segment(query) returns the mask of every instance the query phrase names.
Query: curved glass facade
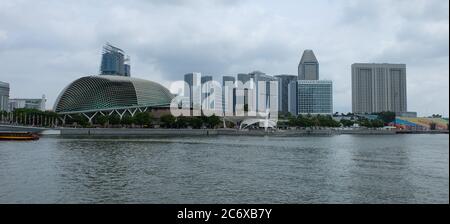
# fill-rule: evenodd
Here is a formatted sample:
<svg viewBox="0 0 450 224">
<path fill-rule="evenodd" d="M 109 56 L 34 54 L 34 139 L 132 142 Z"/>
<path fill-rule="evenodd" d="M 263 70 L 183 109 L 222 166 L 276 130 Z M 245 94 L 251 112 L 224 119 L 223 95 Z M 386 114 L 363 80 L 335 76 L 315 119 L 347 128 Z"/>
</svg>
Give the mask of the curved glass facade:
<svg viewBox="0 0 450 224">
<path fill-rule="evenodd" d="M 140 106 L 165 105 L 169 105 L 173 97 L 168 89 L 157 83 L 141 79 L 119 76 L 104 75 L 100 76 L 91 76 L 83 77 L 69 84 L 61 93 L 55 103 L 54 112 L 74 112 L 87 111 L 104 110 L 116 108 L 122 108 Z"/>
</svg>

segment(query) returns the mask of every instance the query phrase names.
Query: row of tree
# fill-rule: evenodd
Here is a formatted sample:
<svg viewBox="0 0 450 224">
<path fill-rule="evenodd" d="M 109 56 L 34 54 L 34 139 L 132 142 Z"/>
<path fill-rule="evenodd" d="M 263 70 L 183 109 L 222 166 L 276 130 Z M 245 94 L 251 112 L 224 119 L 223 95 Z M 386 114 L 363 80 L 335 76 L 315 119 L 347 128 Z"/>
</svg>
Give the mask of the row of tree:
<svg viewBox="0 0 450 224">
<path fill-rule="evenodd" d="M 101 115 L 96 117 L 92 119 L 92 125 L 100 125 L 104 127 L 115 126 L 119 125 L 127 127 L 133 125 L 137 125 L 141 127 L 146 127 L 150 126 L 155 119 L 151 113 L 145 112 L 138 112 L 133 116 L 129 115 L 125 115 L 121 118 L 118 114 L 106 115 Z M 66 124 L 71 125 L 78 126 L 87 127 L 91 126 L 87 117 L 81 114 L 77 114 L 70 117 L 67 117 Z"/>
<path fill-rule="evenodd" d="M 209 117 L 204 116 L 196 117 L 175 117 L 170 114 L 163 115 L 157 120 L 150 112 L 138 112 L 133 116 L 129 115 L 125 115 L 121 118 L 118 114 L 108 115 L 101 115 L 94 118 L 91 124 L 86 116 L 79 114 L 67 117 L 66 124 L 69 125 L 88 127 L 92 125 L 99 125 L 104 127 L 117 126 L 127 127 L 131 126 L 148 127 L 155 125 L 159 125 L 166 128 L 200 128 L 204 127 L 209 128 L 217 128 L 221 123 L 221 119 L 217 116 L 213 115 Z M 343 119 L 339 121 L 334 120 L 332 116 L 328 115 L 305 115 L 293 116 L 289 114 L 284 116 L 288 121 L 288 125 L 292 127 L 341 127 L 339 126 L 349 127 L 358 124 L 361 126 L 372 128 L 382 127 L 394 121 L 395 119 L 395 112 L 379 112 L 371 115 L 377 115 L 378 119 L 368 119 L 363 117 L 359 117 L 355 120 Z M 58 125 L 58 116 L 55 112 L 41 111 L 34 109 L 18 109 L 8 113 L 4 111 L 0 112 L 0 118 L 2 122 L 16 123 L 16 124 L 40 126 L 53 126 Z M 347 116 L 351 116 L 355 114 L 347 114 Z"/>
<path fill-rule="evenodd" d="M 360 126 L 371 128 L 376 128 L 383 127 L 394 120 L 391 117 L 387 116 L 386 117 L 380 116 L 376 119 L 371 120 L 366 118 L 360 118 L 356 120 L 342 119 L 340 121 L 336 121 L 332 116 L 328 115 L 298 115 L 297 117 L 291 116 L 288 117 L 288 125 L 292 127 L 339 127 L 343 126 L 344 127 L 350 127 L 357 123 Z"/>
<path fill-rule="evenodd" d="M 49 111 L 41 111 L 36 109 L 20 108 L 21 109 L 16 109 L 12 112 L 0 111 L 0 121 L 3 123 L 9 123 L 23 125 L 30 125 L 35 126 L 50 127 L 54 126 L 58 124 L 58 117 L 57 113 Z"/>
<path fill-rule="evenodd" d="M 288 122 L 289 126 L 294 127 L 339 127 L 340 123 L 339 122 L 334 120 L 330 115 L 316 115 L 314 116 L 310 115 L 302 116 L 304 115 L 299 115 L 296 117 L 291 116 L 288 118 Z"/>
<path fill-rule="evenodd" d="M 166 114 L 166 115 L 161 116 L 160 123 L 161 121 L 161 126 L 167 128 L 186 128 L 190 127 L 196 129 L 203 128 L 201 127 L 212 128 L 216 128 L 221 124 L 221 120 L 218 116 L 214 115 L 207 117 L 208 116 L 192 117 L 186 117 L 182 116 L 176 117 L 170 114 Z"/>
<path fill-rule="evenodd" d="M 121 119 L 117 114 L 109 115 L 102 115 L 95 117 L 92 121 L 92 125 L 100 125 L 104 127 L 117 126 L 127 127 L 131 126 L 136 125 L 140 127 L 150 127 L 155 125 L 159 125 L 166 128 L 186 128 L 190 127 L 195 128 L 200 128 L 204 127 L 209 128 L 214 128 L 218 127 L 221 123 L 221 119 L 217 116 L 213 115 L 209 117 L 204 116 L 198 117 L 175 117 L 170 114 L 166 114 L 157 119 L 150 113 L 146 112 L 140 112 L 132 116 L 128 115 L 124 115 Z M 80 114 L 78 114 L 66 119 L 66 124 L 70 125 L 86 127 L 92 126 L 91 125 L 86 117 Z"/>
</svg>

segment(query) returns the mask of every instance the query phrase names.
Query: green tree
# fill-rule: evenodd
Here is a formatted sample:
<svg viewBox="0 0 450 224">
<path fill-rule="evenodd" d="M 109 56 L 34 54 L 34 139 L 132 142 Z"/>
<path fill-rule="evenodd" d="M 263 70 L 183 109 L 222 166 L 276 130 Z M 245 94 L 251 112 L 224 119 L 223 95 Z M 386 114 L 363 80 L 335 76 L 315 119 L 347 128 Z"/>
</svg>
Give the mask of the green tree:
<svg viewBox="0 0 450 224">
<path fill-rule="evenodd" d="M 214 114 L 212 116 L 208 117 L 207 118 L 207 122 L 208 128 L 216 128 L 220 123 L 221 125 L 221 121 L 219 117 Z"/>
<path fill-rule="evenodd" d="M 190 117 L 189 121 L 189 125 L 193 128 L 195 129 L 199 129 L 203 126 L 203 122 L 201 118 L 199 117 L 193 116 L 195 117 Z"/>
<path fill-rule="evenodd" d="M 342 125 L 342 126 L 347 127 L 353 126 L 354 124 L 354 122 L 350 120 L 345 119 L 341 119 L 340 122 Z"/>
<path fill-rule="evenodd" d="M 85 116 L 80 114 L 75 114 L 77 115 L 73 115 L 71 121 L 72 119 L 73 124 L 82 126 L 83 127 L 87 127 L 89 125 L 89 121 L 88 120 Z"/>
<path fill-rule="evenodd" d="M 113 114 L 109 116 L 109 124 L 112 125 L 117 125 L 121 123 L 121 121 L 119 115 L 115 114 Z"/>
<path fill-rule="evenodd" d="M 163 127 L 170 128 L 174 127 L 176 119 L 172 114 L 166 114 L 162 116 L 161 116 L 160 120 L 162 124 Z"/>
<path fill-rule="evenodd" d="M 187 118 L 184 116 L 180 116 L 176 118 L 175 126 L 178 128 L 187 128 L 188 124 L 188 118 Z"/>
<path fill-rule="evenodd" d="M 371 122 L 371 126 L 375 128 L 379 128 L 384 127 L 385 122 L 383 120 L 377 119 L 376 120 L 372 120 Z"/>
<path fill-rule="evenodd" d="M 386 124 L 393 122 L 395 120 L 396 116 L 395 112 L 388 111 L 384 111 L 384 112 L 375 113 L 375 115 L 378 115 L 379 119 L 380 119 Z"/>
<path fill-rule="evenodd" d="M 135 114 L 135 120 L 136 124 L 141 126 L 141 127 L 145 126 L 149 126 L 153 120 L 151 114 L 147 112 L 140 112 Z"/>
<path fill-rule="evenodd" d="M 109 116 L 107 115 L 100 115 L 98 118 L 97 116 L 96 123 L 101 125 L 104 126 L 109 122 Z"/>
<path fill-rule="evenodd" d="M 286 119 L 288 119 L 288 125 L 291 127 L 296 127 L 297 125 L 297 118 L 292 116 L 290 116 Z"/>
<path fill-rule="evenodd" d="M 361 126 L 371 128 L 372 126 L 371 122 L 366 118 L 361 118 L 360 120 L 359 118 L 358 124 Z"/>
<path fill-rule="evenodd" d="M 125 115 L 122 117 L 121 124 L 127 126 L 128 126 L 134 123 L 135 121 L 133 117 L 129 115 Z"/>
</svg>

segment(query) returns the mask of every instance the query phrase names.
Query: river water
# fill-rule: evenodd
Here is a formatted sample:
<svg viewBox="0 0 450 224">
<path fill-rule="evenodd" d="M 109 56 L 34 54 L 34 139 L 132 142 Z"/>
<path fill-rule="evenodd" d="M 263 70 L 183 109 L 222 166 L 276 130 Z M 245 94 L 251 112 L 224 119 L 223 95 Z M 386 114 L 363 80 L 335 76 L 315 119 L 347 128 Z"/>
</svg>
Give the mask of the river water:
<svg viewBox="0 0 450 224">
<path fill-rule="evenodd" d="M 32 142 L 0 142 L 0 203 L 449 203 L 449 135 L 395 135 L 377 136 L 337 135 L 329 137 L 261 137 L 235 136 L 180 138 L 118 139 L 104 138 L 89 139 L 45 138 Z"/>
</svg>

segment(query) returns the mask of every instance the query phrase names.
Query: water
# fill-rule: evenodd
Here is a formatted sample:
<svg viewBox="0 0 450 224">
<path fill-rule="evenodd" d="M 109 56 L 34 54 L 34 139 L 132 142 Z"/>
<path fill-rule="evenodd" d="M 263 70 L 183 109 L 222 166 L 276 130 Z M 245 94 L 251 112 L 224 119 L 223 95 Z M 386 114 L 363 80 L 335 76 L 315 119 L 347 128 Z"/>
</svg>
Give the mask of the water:
<svg viewBox="0 0 450 224">
<path fill-rule="evenodd" d="M 129 139 L 78 139 L 46 138 L 33 142 L 0 142 L 0 203 L 449 203 L 449 135 L 410 135 L 364 136 L 341 135 L 329 137 L 303 137 L 295 138 L 273 137 L 226 137 Z"/>
</svg>

